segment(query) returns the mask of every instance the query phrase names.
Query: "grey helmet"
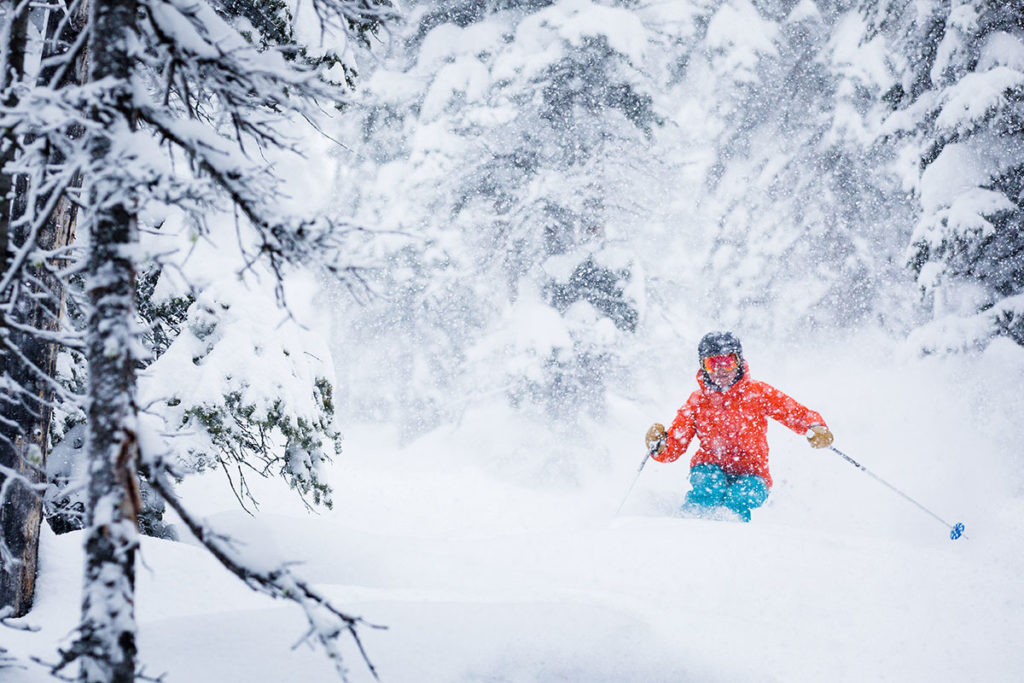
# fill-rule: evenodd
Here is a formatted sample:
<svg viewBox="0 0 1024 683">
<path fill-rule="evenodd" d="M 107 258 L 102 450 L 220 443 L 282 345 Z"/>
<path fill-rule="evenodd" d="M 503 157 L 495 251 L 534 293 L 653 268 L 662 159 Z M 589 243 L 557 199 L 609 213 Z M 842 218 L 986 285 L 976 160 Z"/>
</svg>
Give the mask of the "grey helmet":
<svg viewBox="0 0 1024 683">
<path fill-rule="evenodd" d="M 732 354 L 736 354 L 742 362 L 743 358 L 742 346 L 738 338 L 728 331 L 717 331 L 706 334 L 699 343 L 698 348 L 699 360 L 709 356 Z"/>
<path fill-rule="evenodd" d="M 729 386 L 731 386 L 744 377 L 746 371 L 744 365 L 742 346 L 738 338 L 729 331 L 714 331 L 706 334 L 700 341 L 698 347 L 698 360 L 701 365 L 701 372 L 707 387 L 720 391 L 729 387 L 721 387 L 714 383 L 709 374 L 704 370 L 702 360 L 706 357 L 720 355 L 735 354 L 738 358 L 740 363 L 738 372 L 735 379 Z"/>
</svg>

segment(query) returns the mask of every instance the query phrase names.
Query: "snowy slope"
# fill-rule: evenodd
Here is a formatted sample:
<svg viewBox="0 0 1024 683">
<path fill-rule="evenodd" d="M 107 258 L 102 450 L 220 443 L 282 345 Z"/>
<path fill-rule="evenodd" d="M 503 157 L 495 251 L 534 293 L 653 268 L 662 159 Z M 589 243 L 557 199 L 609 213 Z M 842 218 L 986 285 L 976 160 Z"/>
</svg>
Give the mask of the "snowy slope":
<svg viewBox="0 0 1024 683">
<path fill-rule="evenodd" d="M 182 493 L 220 525 L 267 552 L 303 561 L 300 571 L 346 609 L 389 628 L 362 632 L 383 681 L 967 681 L 1016 681 L 1024 669 L 1024 580 L 1024 504 L 1018 450 L 1024 353 L 1011 345 L 996 344 L 980 358 L 910 360 L 881 342 L 860 340 L 821 352 L 795 349 L 750 355 L 753 372 L 823 412 L 838 436 L 836 445 L 949 520 L 965 520 L 970 538 L 951 543 L 941 525 L 832 454 L 815 452 L 785 429 L 772 430 L 774 492 L 751 524 L 680 519 L 671 514 L 685 488 L 686 464 L 647 465 L 618 518 L 614 514 L 642 456 L 642 436 L 650 420 L 667 421 L 691 384 L 650 388 L 650 396 L 619 400 L 599 439 L 609 458 L 571 478 L 527 467 L 538 459 L 523 446 L 515 463 L 516 444 L 536 444 L 509 413 L 482 406 L 464 416 L 462 425 L 400 447 L 382 427 L 349 429 L 345 453 L 335 465 L 336 510 L 310 517 L 285 492 L 266 486 L 264 510 L 254 519 L 238 511 L 216 476 L 188 481 Z M 304 624 L 298 611 L 252 594 L 192 545 L 145 539 L 138 591 L 141 655 L 149 673 L 173 682 L 333 680 L 324 656 L 300 645 Z M 38 635 L 2 630 L 4 647 L 49 660 L 77 617 L 81 535 L 44 538 L 38 606 L 26 622 L 43 627 Z M 4 682 L 46 681 L 41 670 L 3 671 Z M 352 681 L 373 680 L 353 650 L 349 660 Z"/>
</svg>

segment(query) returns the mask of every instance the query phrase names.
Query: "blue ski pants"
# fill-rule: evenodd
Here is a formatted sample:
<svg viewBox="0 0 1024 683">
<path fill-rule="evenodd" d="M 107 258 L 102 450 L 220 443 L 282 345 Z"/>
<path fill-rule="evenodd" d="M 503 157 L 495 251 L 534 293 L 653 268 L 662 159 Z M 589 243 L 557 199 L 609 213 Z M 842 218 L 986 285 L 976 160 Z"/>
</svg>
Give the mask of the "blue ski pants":
<svg viewBox="0 0 1024 683">
<path fill-rule="evenodd" d="M 710 464 L 701 464 L 693 467 L 690 472 L 691 491 L 687 492 L 686 503 L 708 507 L 723 506 L 735 512 L 745 521 L 750 521 L 750 509 L 760 507 L 768 497 L 769 491 L 765 480 L 756 475 L 729 476 L 719 466 Z"/>
</svg>

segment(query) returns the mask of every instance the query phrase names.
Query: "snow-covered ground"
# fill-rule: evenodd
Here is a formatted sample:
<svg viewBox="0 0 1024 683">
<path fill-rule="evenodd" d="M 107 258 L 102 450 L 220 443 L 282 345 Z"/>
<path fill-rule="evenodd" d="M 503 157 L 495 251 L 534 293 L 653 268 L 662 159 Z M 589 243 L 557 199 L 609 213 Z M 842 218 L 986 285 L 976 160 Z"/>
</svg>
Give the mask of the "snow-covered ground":
<svg viewBox="0 0 1024 683">
<path fill-rule="evenodd" d="M 782 349 L 757 354 L 747 345 L 753 373 L 823 413 L 838 437 L 835 445 L 951 522 L 964 520 L 968 537 L 951 543 L 943 526 L 836 455 L 810 449 L 801 438 L 779 427 L 770 433 L 775 489 L 750 525 L 676 518 L 672 513 L 686 487 L 686 464 L 648 464 L 618 516 L 614 515 L 643 457 L 642 435 L 651 421 L 667 421 L 694 385 L 690 368 L 640 397 L 612 398 L 612 413 L 595 436 L 596 465 L 577 467 L 571 476 L 539 466 L 541 440 L 506 411 L 481 405 L 467 412 L 460 424 L 400 447 L 389 427 L 348 427 L 345 454 L 334 464 L 335 510 L 310 516 L 287 492 L 265 484 L 262 510 L 253 518 L 240 511 L 216 474 L 186 482 L 182 494 L 213 521 L 264 552 L 302 561 L 297 572 L 316 584 L 342 608 L 388 628 L 361 631 L 369 654 L 385 682 L 538 681 L 1019 681 L 1024 664 L 1024 476 L 1021 465 L 1024 352 L 1010 343 L 997 343 L 979 357 L 916 360 L 890 344 L 856 340 L 823 350 Z M 336 677 L 324 655 L 300 644 L 305 622 L 297 609 L 253 594 L 194 545 L 145 538 L 138 580 L 139 651 L 150 675 L 166 674 L 166 682 L 327 681 Z M 24 622 L 41 627 L 39 634 L 0 630 L 3 645 L 22 658 L 34 655 L 51 662 L 78 617 L 82 535 L 48 535 L 43 540 L 37 606 Z M 43 669 L 32 666 L 0 673 L 10 683 L 48 680 Z M 352 647 L 348 648 L 351 681 L 373 680 Z"/>
</svg>

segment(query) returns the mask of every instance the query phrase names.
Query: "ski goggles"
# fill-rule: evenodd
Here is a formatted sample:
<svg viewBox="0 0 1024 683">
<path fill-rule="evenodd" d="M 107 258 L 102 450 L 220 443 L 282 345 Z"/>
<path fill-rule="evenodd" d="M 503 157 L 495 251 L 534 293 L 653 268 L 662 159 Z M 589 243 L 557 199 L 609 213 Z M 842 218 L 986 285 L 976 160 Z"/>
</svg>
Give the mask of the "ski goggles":
<svg viewBox="0 0 1024 683">
<path fill-rule="evenodd" d="M 701 359 L 701 367 L 708 372 L 725 372 L 734 370 L 739 367 L 739 360 L 736 354 L 719 355 L 708 356 Z"/>
</svg>

